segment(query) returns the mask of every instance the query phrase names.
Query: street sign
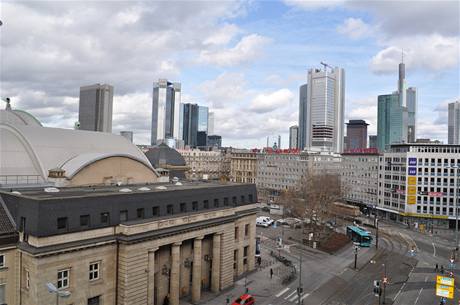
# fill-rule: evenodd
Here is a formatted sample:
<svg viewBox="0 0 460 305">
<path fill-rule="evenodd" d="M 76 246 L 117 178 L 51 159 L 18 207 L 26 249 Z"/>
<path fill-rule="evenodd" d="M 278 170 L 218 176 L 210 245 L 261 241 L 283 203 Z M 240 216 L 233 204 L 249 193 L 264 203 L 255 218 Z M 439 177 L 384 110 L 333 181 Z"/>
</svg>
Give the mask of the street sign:
<svg viewBox="0 0 460 305">
<path fill-rule="evenodd" d="M 455 279 L 450 277 L 442 276 L 438 275 L 436 279 L 436 295 L 442 297 L 453 299 L 454 295 L 454 287 Z"/>
</svg>

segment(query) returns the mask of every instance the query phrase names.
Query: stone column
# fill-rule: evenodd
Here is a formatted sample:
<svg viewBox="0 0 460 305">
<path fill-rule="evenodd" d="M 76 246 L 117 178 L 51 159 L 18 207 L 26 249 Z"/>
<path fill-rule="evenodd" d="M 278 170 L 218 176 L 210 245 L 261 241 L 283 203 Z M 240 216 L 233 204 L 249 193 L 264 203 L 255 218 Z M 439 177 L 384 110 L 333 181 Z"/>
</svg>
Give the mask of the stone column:
<svg viewBox="0 0 460 305">
<path fill-rule="evenodd" d="M 253 220 L 252 218 L 251 221 L 249 225 L 249 230 L 248 259 L 248 271 L 250 271 L 254 270 L 255 266 L 255 251 L 256 233 L 256 229 L 255 222 L 256 224 L 255 215 Z"/>
<path fill-rule="evenodd" d="M 180 250 L 181 242 L 172 244 L 171 249 L 171 260 L 170 283 L 170 292 L 169 290 L 170 305 L 179 305 L 179 297 L 180 293 L 179 289 L 180 277 Z"/>
<path fill-rule="evenodd" d="M 192 303 L 196 303 L 200 300 L 201 296 L 201 282 L 202 256 L 202 241 L 203 237 L 198 237 L 194 239 L 193 258 L 192 282 Z"/>
<path fill-rule="evenodd" d="M 220 265 L 221 261 L 220 257 L 221 251 L 221 233 L 216 233 L 213 235 L 212 254 L 212 267 L 211 288 L 212 292 L 218 292 L 220 289 Z"/>
<path fill-rule="evenodd" d="M 155 298 L 154 291 L 154 284 L 155 264 L 155 253 L 158 248 L 153 248 L 155 249 L 150 249 L 148 253 L 148 285 L 147 289 L 148 300 L 147 304 L 149 305 L 153 305 L 154 303 L 154 296 Z"/>
</svg>

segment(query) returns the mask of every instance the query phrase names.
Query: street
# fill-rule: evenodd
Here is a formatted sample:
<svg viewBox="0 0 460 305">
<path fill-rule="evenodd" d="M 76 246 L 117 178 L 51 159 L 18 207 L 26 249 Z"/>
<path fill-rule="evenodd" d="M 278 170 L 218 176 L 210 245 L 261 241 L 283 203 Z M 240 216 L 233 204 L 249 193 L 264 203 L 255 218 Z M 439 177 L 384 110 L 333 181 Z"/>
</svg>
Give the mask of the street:
<svg viewBox="0 0 460 305">
<path fill-rule="evenodd" d="M 296 229 L 284 228 L 285 244 L 283 250 L 277 249 L 276 238 L 282 235 L 282 227 L 257 228 L 257 234 L 261 241 L 262 263 L 259 269 L 246 277 L 237 281 L 235 287 L 217 296 L 209 295 L 206 304 L 226 304 L 227 298 L 231 302 L 247 289 L 256 299 L 257 304 L 290 305 L 298 304 L 309 305 L 377 305 L 380 299 L 372 293 L 374 280 L 382 280 L 385 275 L 389 279 L 385 289 L 385 298 L 381 294 L 381 304 L 416 305 L 431 305 L 440 303 L 440 297 L 435 296 L 435 285 L 436 279 L 435 264 L 442 265 L 447 273 L 449 269 L 449 259 L 452 252 L 453 236 L 441 237 L 415 232 L 395 223 L 381 222 L 379 228 L 379 249 L 375 249 L 375 238 L 371 248 L 359 248 L 356 271 L 354 267 L 354 246 L 349 244 L 333 255 L 298 244 L 290 237 Z M 300 257 L 302 257 L 301 294 L 296 293 L 299 286 L 299 277 L 288 284 L 283 284 L 282 280 L 291 270 L 275 259 L 271 252 L 276 255 L 279 253 L 292 261 L 298 274 Z M 458 304 L 460 291 L 456 288 L 454 300 L 448 300 L 446 304 Z M 270 268 L 275 272 L 270 280 Z M 453 269 L 454 275 L 458 275 L 458 269 Z M 369 229 L 375 237 L 374 229 Z M 411 256 L 411 249 L 415 250 Z"/>
</svg>

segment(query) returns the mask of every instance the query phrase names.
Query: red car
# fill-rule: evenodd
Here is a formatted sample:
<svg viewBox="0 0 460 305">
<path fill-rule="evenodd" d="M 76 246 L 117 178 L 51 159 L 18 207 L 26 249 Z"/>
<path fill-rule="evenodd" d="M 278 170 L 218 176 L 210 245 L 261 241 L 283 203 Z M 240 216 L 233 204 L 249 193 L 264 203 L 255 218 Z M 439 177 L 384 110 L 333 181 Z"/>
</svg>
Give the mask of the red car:
<svg viewBox="0 0 460 305">
<path fill-rule="evenodd" d="M 254 305 L 255 303 L 255 299 L 252 295 L 248 294 L 243 294 L 232 303 L 232 305 Z"/>
</svg>

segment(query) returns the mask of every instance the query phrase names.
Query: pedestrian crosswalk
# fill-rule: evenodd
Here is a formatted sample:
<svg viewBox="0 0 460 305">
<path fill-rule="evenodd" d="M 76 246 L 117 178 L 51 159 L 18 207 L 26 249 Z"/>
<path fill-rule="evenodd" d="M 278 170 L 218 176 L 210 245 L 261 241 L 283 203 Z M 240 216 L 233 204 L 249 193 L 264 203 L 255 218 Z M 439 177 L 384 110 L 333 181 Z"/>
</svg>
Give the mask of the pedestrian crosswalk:
<svg viewBox="0 0 460 305">
<path fill-rule="evenodd" d="M 285 300 L 281 303 L 290 303 L 299 304 L 299 300 L 302 304 L 302 301 L 310 295 L 310 293 L 305 292 L 300 295 L 300 300 L 299 299 L 299 295 L 297 291 L 297 287 L 286 287 L 275 295 L 276 298 L 279 298 Z"/>
</svg>

